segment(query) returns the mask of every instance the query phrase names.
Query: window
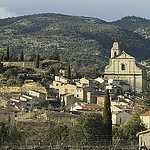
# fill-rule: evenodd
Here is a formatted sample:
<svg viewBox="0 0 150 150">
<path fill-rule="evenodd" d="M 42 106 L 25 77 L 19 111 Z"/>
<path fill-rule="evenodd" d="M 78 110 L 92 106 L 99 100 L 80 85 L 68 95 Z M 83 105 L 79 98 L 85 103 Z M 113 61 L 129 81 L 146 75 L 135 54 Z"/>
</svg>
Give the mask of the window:
<svg viewBox="0 0 150 150">
<path fill-rule="evenodd" d="M 73 126 L 73 122 L 68 122 L 69 127 L 70 126 Z"/>
<path fill-rule="evenodd" d="M 121 64 L 121 70 L 125 70 L 125 64 Z"/>
<path fill-rule="evenodd" d="M 116 51 L 115 53 L 114 51 L 114 57 L 118 56 L 117 55 Z"/>
<path fill-rule="evenodd" d="M 68 91 L 68 89 L 65 89 L 65 93 L 69 92 Z"/>
<path fill-rule="evenodd" d="M 77 94 L 77 97 L 79 97 L 79 94 Z"/>
</svg>

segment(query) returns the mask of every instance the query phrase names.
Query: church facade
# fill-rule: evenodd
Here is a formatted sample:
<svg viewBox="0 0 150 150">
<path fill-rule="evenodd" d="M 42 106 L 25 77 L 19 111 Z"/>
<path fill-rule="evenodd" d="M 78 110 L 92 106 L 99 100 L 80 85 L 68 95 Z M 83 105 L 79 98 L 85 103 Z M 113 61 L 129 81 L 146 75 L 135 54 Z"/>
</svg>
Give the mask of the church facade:
<svg viewBox="0 0 150 150">
<path fill-rule="evenodd" d="M 135 58 L 128 54 L 123 51 L 121 52 L 120 48 L 119 50 L 119 46 L 118 42 L 114 42 L 113 46 L 111 50 L 111 57 L 109 61 L 109 65 L 105 67 L 105 70 L 104 77 L 108 79 L 121 80 L 125 81 L 128 85 L 129 83 L 129 89 L 133 92 L 143 92 L 147 87 L 147 78 L 146 69 L 142 66 L 137 63 L 136 62 Z"/>
</svg>

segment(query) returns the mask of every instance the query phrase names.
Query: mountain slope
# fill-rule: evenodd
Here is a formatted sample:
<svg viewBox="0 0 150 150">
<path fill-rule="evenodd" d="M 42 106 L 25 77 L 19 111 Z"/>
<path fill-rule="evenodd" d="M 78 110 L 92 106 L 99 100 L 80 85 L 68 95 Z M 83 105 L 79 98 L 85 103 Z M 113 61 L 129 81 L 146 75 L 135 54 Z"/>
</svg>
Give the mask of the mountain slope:
<svg viewBox="0 0 150 150">
<path fill-rule="evenodd" d="M 147 39 L 150 38 L 150 20 L 144 18 L 133 16 L 127 16 L 129 17 L 125 17 L 119 20 L 118 20 L 110 23 L 116 26 L 118 26 L 127 30 L 133 31 L 133 32 L 137 33 Z"/>
<path fill-rule="evenodd" d="M 18 54 L 23 50 L 26 55 L 30 54 L 30 51 L 33 50 L 38 53 L 44 58 L 48 58 L 52 51 L 59 51 L 61 58 L 65 58 L 79 66 L 86 66 L 96 64 L 101 68 L 105 68 L 104 67 L 108 61 L 110 54 L 110 50 L 116 36 L 121 48 L 121 49 L 134 56 L 139 60 L 146 59 L 150 57 L 149 51 L 150 47 L 150 40 L 143 37 L 137 33 L 130 31 L 112 23 L 108 23 L 102 20 L 95 18 L 88 17 L 72 16 L 57 14 L 39 14 L 35 15 L 31 15 L 12 18 L 4 19 L 0 19 L 0 43 L 1 41 L 0 49 L 3 50 L 8 44 L 12 52 L 16 52 Z"/>
</svg>

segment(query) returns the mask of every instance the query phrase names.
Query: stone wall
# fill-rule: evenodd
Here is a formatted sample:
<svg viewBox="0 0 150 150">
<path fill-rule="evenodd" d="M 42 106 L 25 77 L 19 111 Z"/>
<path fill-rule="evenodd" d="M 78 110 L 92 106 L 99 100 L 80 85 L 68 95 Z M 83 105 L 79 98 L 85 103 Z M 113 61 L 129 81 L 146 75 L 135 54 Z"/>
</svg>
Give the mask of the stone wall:
<svg viewBox="0 0 150 150">
<path fill-rule="evenodd" d="M 9 66 L 16 66 L 26 68 L 35 68 L 35 66 L 34 62 L 2 62 L 4 67 Z"/>
<path fill-rule="evenodd" d="M 15 87 L 10 87 L 4 86 L 0 88 L 0 92 L 3 93 L 19 92 L 29 92 L 29 90 L 35 90 L 40 92 L 47 93 L 45 87 L 39 87 L 33 86 L 29 86 Z"/>
</svg>

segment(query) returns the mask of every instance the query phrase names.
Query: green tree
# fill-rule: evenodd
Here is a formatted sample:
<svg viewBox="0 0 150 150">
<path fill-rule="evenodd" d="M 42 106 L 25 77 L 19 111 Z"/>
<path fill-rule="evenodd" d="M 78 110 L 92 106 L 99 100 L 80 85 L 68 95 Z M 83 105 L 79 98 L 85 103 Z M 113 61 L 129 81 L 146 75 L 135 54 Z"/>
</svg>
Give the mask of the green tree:
<svg viewBox="0 0 150 150">
<path fill-rule="evenodd" d="M 24 58 L 23 49 L 20 54 L 20 61 L 24 61 Z"/>
<path fill-rule="evenodd" d="M 28 54 L 27 54 L 25 58 L 27 62 L 28 61 L 33 62 L 35 59 L 36 55 L 35 54 L 35 50 L 33 49 L 31 50 L 30 50 Z"/>
<path fill-rule="evenodd" d="M 52 66 L 50 66 L 48 71 L 49 71 L 50 74 L 55 74 L 55 68 Z"/>
<path fill-rule="evenodd" d="M 51 54 L 49 59 L 52 60 L 60 60 L 60 57 L 58 52 L 54 51 L 51 53 Z"/>
<path fill-rule="evenodd" d="M 9 121 L 3 120 L 0 122 L 0 138 L 1 142 L 0 144 L 7 145 L 9 144 L 14 145 L 14 143 L 19 144 L 22 138 L 22 135 L 20 127 L 17 126 L 14 122 L 9 119 L 7 120 Z"/>
<path fill-rule="evenodd" d="M 1 53 L 0 56 L 0 61 L 3 61 L 3 55 L 5 54 Z"/>
<path fill-rule="evenodd" d="M 53 129 L 54 137 L 53 137 L 55 141 L 65 141 L 67 138 L 69 131 L 68 127 L 65 125 L 56 125 Z"/>
<path fill-rule="evenodd" d="M 143 99 L 139 100 L 141 101 L 140 106 L 140 108 L 139 106 L 136 112 L 139 116 L 140 114 L 145 112 L 149 110 L 150 110 L 150 95 L 149 97 L 150 93 L 145 90 L 143 95 Z"/>
<path fill-rule="evenodd" d="M 51 143 L 49 144 L 55 145 L 61 142 L 62 143 L 64 143 L 68 141 L 69 128 L 65 125 L 63 125 L 57 124 L 57 125 L 50 129 L 45 133 L 45 139 Z"/>
<path fill-rule="evenodd" d="M 18 61 L 18 58 L 15 52 L 11 53 L 9 60 L 12 62 L 14 62 Z"/>
<path fill-rule="evenodd" d="M 123 139 L 123 126 L 121 125 L 119 126 L 113 126 L 112 131 L 112 135 L 114 139 Z"/>
<path fill-rule="evenodd" d="M 89 143 L 93 143 L 94 141 L 98 141 L 102 139 L 103 139 L 104 132 L 103 127 L 103 119 L 101 115 L 102 114 L 96 113 L 92 113 L 88 114 L 81 115 L 77 118 L 77 122 L 73 129 L 70 130 L 69 136 L 69 140 L 74 143 L 76 143 L 76 142 L 80 144 L 82 143 L 86 144 Z"/>
<path fill-rule="evenodd" d="M 130 141 L 137 141 L 136 133 L 137 135 L 137 133 L 142 131 L 146 129 L 144 125 L 140 119 L 141 118 L 137 115 L 134 116 L 127 121 L 124 125 L 123 130 L 123 134 L 124 138 L 129 140 Z"/>
<path fill-rule="evenodd" d="M 68 64 L 67 73 L 67 75 L 66 75 L 68 79 L 71 79 L 71 73 L 70 64 Z"/>
<path fill-rule="evenodd" d="M 1 121 L 0 124 L 0 128 L 1 142 L 2 144 L 7 140 L 8 136 L 9 133 L 7 132 L 9 132 L 8 127 L 4 121 Z"/>
<path fill-rule="evenodd" d="M 9 61 L 9 47 L 7 46 L 3 59 L 5 60 L 3 61 Z"/>
<path fill-rule="evenodd" d="M 9 86 L 13 86 L 17 84 L 16 80 L 12 79 L 8 79 L 10 80 L 7 80 L 7 85 Z"/>
<path fill-rule="evenodd" d="M 17 76 L 17 72 L 16 68 L 10 68 L 4 72 L 2 76 L 3 78 L 7 78 L 8 79 L 12 76 Z"/>
<path fill-rule="evenodd" d="M 3 63 L 0 62 L 0 71 L 1 71 L 3 67 Z"/>
<path fill-rule="evenodd" d="M 112 137 L 112 116 L 111 112 L 110 103 L 109 91 L 107 88 L 105 94 L 104 106 L 103 117 L 103 121 L 104 129 L 106 137 L 110 139 L 111 141 Z"/>
<path fill-rule="evenodd" d="M 39 54 L 37 54 L 35 60 L 35 67 L 38 68 L 39 68 L 40 58 Z"/>
</svg>

